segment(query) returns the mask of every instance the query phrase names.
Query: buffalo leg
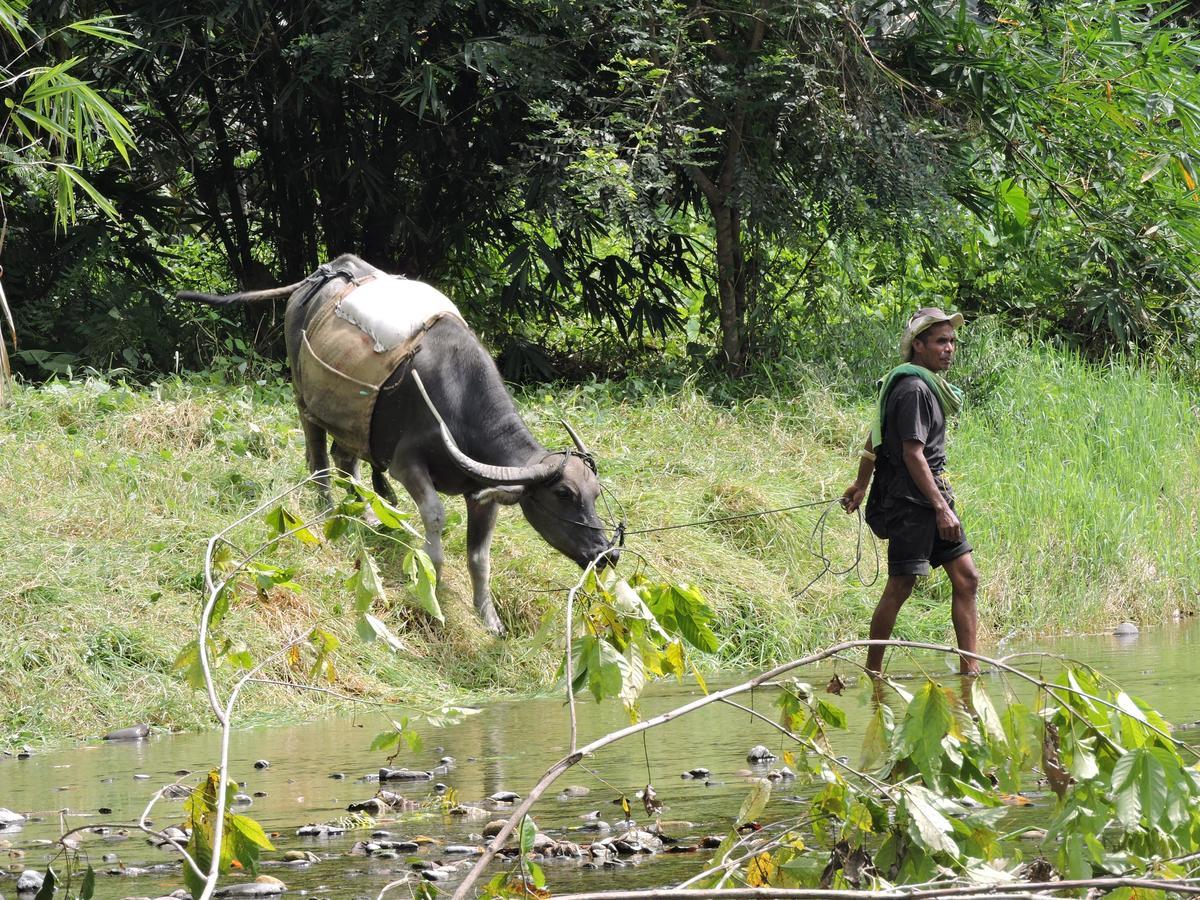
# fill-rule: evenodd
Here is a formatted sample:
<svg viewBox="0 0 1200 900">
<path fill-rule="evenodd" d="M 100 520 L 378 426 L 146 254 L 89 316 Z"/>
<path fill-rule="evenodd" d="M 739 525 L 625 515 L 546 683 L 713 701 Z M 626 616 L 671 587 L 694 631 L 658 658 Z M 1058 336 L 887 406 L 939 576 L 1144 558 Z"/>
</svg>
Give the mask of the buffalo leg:
<svg viewBox="0 0 1200 900">
<path fill-rule="evenodd" d="M 421 468 L 410 467 L 402 469 L 393 469 L 392 474 L 401 482 L 416 504 L 423 523 L 425 538 L 424 549 L 434 566 L 440 582 L 443 559 L 442 540 L 442 531 L 445 521 L 445 509 L 440 497 L 434 488 L 432 481 L 427 471 Z"/>
<path fill-rule="evenodd" d="M 309 420 L 301 409 L 300 419 L 305 440 L 306 460 L 310 474 L 317 474 L 317 483 L 320 494 L 327 507 L 333 506 L 330 485 L 328 444 L 327 435 L 324 429 Z"/>
<path fill-rule="evenodd" d="M 496 612 L 490 593 L 490 546 L 498 511 L 497 504 L 489 502 L 479 502 L 466 496 L 468 565 L 472 583 L 474 604 L 479 616 L 488 629 L 498 635 L 504 634 L 504 628 Z"/>
<path fill-rule="evenodd" d="M 397 501 L 397 497 L 391 485 L 387 479 L 384 470 L 372 465 L 372 486 L 374 491 L 389 504 L 395 505 Z"/>
<path fill-rule="evenodd" d="M 341 449 L 336 439 L 332 445 L 332 455 L 335 466 L 338 471 L 344 474 L 354 481 L 358 481 L 358 476 L 359 460 L 355 455 Z"/>
</svg>

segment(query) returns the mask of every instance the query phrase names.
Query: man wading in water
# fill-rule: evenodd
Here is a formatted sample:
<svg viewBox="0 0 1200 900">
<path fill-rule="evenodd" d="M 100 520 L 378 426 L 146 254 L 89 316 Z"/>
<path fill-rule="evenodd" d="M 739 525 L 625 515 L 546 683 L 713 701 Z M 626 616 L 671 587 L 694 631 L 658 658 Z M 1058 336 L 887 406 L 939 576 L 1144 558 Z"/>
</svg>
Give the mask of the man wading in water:
<svg viewBox="0 0 1200 900">
<path fill-rule="evenodd" d="M 871 620 L 870 639 L 890 639 L 899 611 L 914 589 L 917 576 L 929 575 L 933 567 L 943 566 L 952 584 L 952 620 L 959 649 L 976 653 L 978 571 L 955 508 L 953 492 L 944 477 L 946 415 L 958 412 L 962 401 L 961 391 L 948 383 L 942 374 L 950 368 L 955 353 L 956 329 L 963 324 L 962 314 L 948 315 L 938 308 L 922 308 L 912 316 L 902 336 L 900 347 L 903 364 L 890 371 L 881 384 L 872 432 L 863 451 L 856 480 L 846 490 L 840 502 L 849 514 L 860 507 L 874 471 L 875 485 L 867 502 L 866 519 L 879 537 L 888 539 L 888 580 Z M 868 650 L 867 670 L 881 674 L 885 647 L 875 645 Z M 978 661 L 960 655 L 960 673 L 978 674 Z"/>
</svg>

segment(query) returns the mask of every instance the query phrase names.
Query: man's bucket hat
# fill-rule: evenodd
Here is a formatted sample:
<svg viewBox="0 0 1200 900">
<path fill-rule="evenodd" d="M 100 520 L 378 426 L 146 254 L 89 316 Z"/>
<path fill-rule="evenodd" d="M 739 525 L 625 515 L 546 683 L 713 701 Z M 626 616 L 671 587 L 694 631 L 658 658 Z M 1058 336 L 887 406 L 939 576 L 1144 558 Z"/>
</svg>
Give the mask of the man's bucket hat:
<svg viewBox="0 0 1200 900">
<path fill-rule="evenodd" d="M 949 314 L 938 308 L 929 307 L 918 309 L 910 319 L 902 335 L 900 342 L 900 356 L 906 362 L 911 361 L 913 340 L 933 325 L 944 323 L 951 323 L 956 329 L 962 327 L 965 321 L 963 315 L 957 312 Z"/>
</svg>

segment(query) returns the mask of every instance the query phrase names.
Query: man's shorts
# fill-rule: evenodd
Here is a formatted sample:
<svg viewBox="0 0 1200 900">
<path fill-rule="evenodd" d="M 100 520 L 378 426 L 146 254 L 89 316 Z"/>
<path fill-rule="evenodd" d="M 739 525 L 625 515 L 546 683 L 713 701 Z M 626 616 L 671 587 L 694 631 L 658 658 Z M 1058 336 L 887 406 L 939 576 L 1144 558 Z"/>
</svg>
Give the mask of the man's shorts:
<svg viewBox="0 0 1200 900">
<path fill-rule="evenodd" d="M 892 496 L 884 503 L 888 536 L 888 575 L 927 575 L 935 568 L 972 551 L 964 533 L 961 541 L 946 541 L 938 534 L 934 509 Z M 951 510 L 955 506 L 951 500 Z"/>
</svg>

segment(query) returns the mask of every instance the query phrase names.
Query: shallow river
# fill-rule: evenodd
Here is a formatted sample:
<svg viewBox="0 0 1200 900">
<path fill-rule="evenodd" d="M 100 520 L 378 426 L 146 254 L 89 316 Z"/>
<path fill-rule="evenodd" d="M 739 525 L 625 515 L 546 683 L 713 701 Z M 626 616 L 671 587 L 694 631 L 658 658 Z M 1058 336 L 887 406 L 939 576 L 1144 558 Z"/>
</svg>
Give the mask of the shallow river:
<svg viewBox="0 0 1200 900">
<path fill-rule="evenodd" d="M 451 771 L 438 777 L 462 803 L 488 807 L 487 818 L 474 820 L 437 813 L 414 813 L 328 838 L 299 837 L 295 831 L 306 823 L 334 821 L 347 815 L 346 804 L 371 798 L 380 785 L 365 779 L 386 763 L 386 754 L 368 750 L 373 736 L 387 727 L 384 718 L 375 714 L 296 727 L 246 730 L 233 734 L 231 771 L 247 793 L 264 792 L 245 810 L 273 834 L 278 853 L 265 852 L 263 872 L 282 879 L 294 894 L 344 898 L 374 897 L 384 884 L 409 872 L 411 857 L 448 860 L 442 848 L 450 844 L 481 845 L 479 834 L 488 819 L 508 817 L 504 810 L 483 800 L 501 790 L 523 793 L 567 750 L 567 710 L 558 696 L 497 703 L 447 729 L 422 728 L 425 746 L 419 754 L 403 752 L 393 765 L 429 770 L 445 755 L 456 759 Z M 133 743 L 110 743 L 20 759 L 0 756 L 0 806 L 32 816 L 20 831 L 0 831 L 6 872 L 0 876 L 0 895 L 16 896 L 13 869 L 20 864 L 44 870 L 61 825 L 109 825 L 108 834 L 85 834 L 83 843 L 98 874 L 97 898 L 157 897 L 182 886 L 177 857 L 149 845 L 142 834 L 115 826 L 135 821 L 158 786 L 176 780 L 176 770 L 207 771 L 218 757 L 217 734 L 161 736 Z M 731 707 L 715 704 L 648 733 L 617 744 L 564 775 L 533 810 L 539 829 L 552 836 L 586 844 L 601 835 L 579 830 L 592 812 L 615 825 L 623 816 L 613 801 L 624 790 L 634 805 L 634 819 L 647 818 L 633 794 L 651 780 L 666 808 L 664 830 L 689 839 L 727 832 L 748 790 L 746 752 L 760 742 L 781 755 L 785 746 L 772 728 Z M 1064 655 L 1091 663 L 1178 724 L 1200 720 L 1200 627 L 1187 624 L 1126 637 L 1080 636 L 985 651 L 1041 650 Z M 700 870 L 710 853 L 645 856 L 620 868 L 587 868 L 572 859 L 546 865 L 550 888 L 556 892 L 669 884 Z M 838 671 L 851 685 L 835 702 L 848 712 L 850 731 L 839 735 L 835 746 L 856 760 L 869 709 L 868 691 L 844 663 L 826 663 L 800 676 L 820 688 Z M 580 703 L 580 745 L 629 723 L 618 703 L 594 704 L 587 695 Z M 434 842 L 390 860 L 350 855 L 351 848 L 379 828 L 390 832 L 389 841 L 428 836 Z M 653 685 L 643 703 L 643 716 L 650 717 L 700 695 L 696 685 Z M 944 656 L 918 655 L 919 665 L 948 684 L 957 683 Z M 159 826 L 182 821 L 182 803 L 161 800 L 152 814 Z M 303 867 L 278 863 L 283 850 L 311 850 L 322 861 Z M 431 797 L 431 785 L 391 782 L 384 786 L 418 801 Z M 791 789 L 778 787 L 764 818 L 788 816 Z M 776 719 L 772 692 L 764 691 L 740 700 Z M 888 665 L 893 675 L 918 671 L 913 661 L 897 656 Z M 700 765 L 713 771 L 709 781 L 680 778 L 683 771 Z M 166 862 L 169 870 L 121 875 L 122 867 L 143 868 Z M 585 796 L 559 797 L 559 790 L 569 785 L 589 789 Z M 984 678 L 995 701 L 1002 695 L 997 675 Z M 714 683 L 725 687 L 743 680 L 731 676 Z M 271 767 L 257 771 L 252 763 L 267 759 Z M 406 887 L 388 896 L 409 896 Z"/>
</svg>

